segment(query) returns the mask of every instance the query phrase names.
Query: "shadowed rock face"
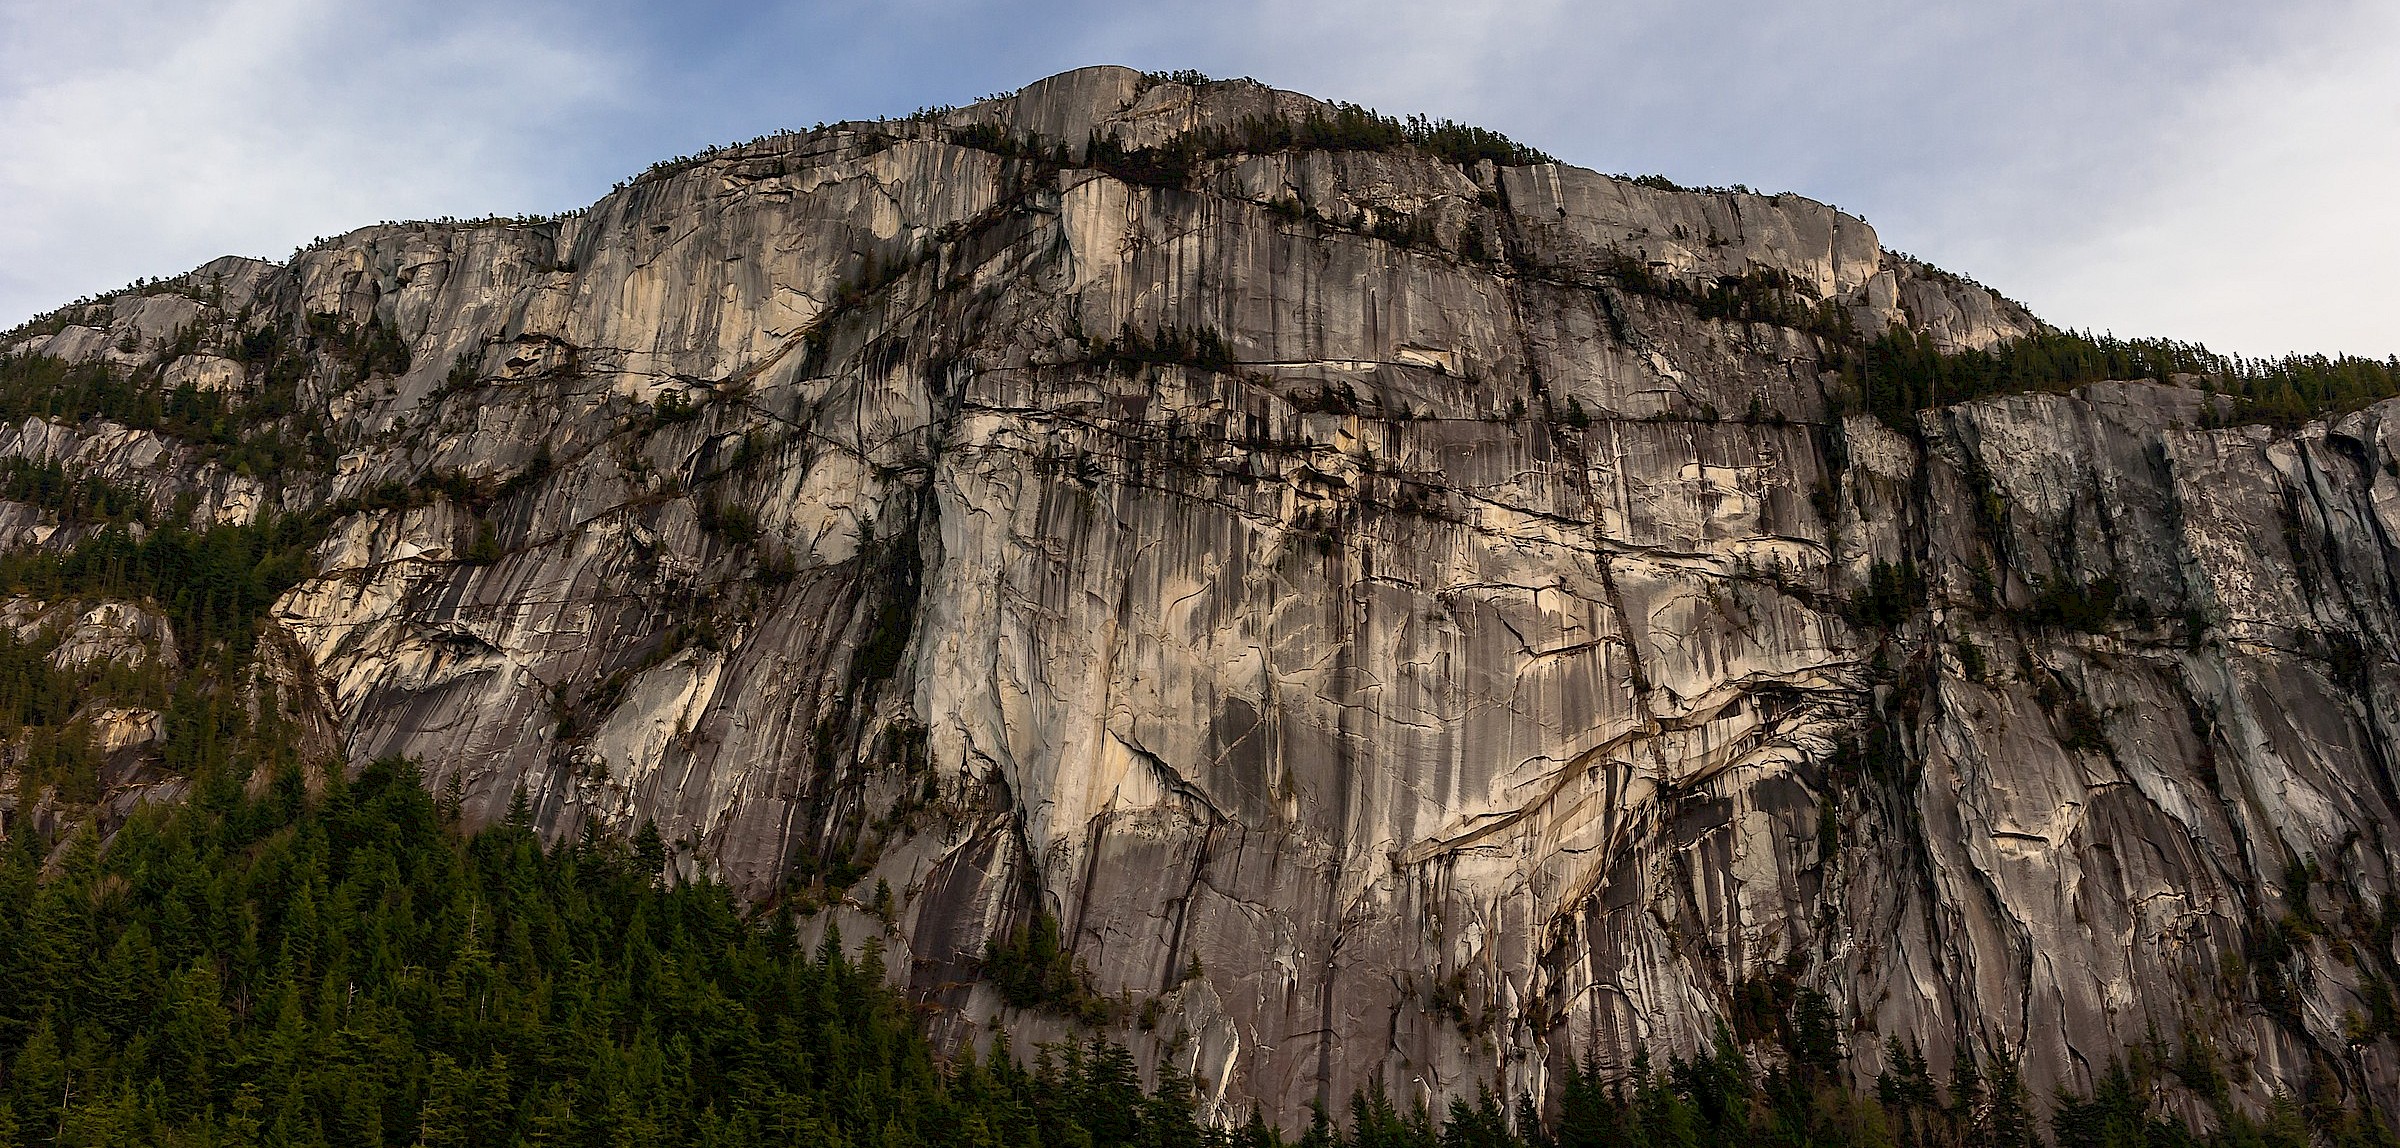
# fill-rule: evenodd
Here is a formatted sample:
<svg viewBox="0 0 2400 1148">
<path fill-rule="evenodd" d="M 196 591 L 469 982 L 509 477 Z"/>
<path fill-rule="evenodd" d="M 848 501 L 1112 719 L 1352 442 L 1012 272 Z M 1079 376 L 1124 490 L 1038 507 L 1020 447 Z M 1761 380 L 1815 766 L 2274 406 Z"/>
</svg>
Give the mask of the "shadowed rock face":
<svg viewBox="0 0 2400 1148">
<path fill-rule="evenodd" d="M 1899 322 L 1968 348 L 2036 329 L 2020 307 L 1883 250 L 1865 222 L 1798 197 L 1658 190 L 1559 165 L 1466 170 L 1414 152 L 1292 152 L 1203 159 L 1186 186 L 1142 186 L 1078 165 L 1096 136 L 1140 146 L 1322 105 L 1241 82 L 1192 88 L 1089 68 L 938 118 L 775 137 L 645 176 L 569 219 L 366 228 L 275 265 L 230 259 L 18 347 L 116 359 L 195 320 L 222 331 L 324 314 L 396 327 L 414 365 L 358 384 L 322 368 L 302 384 L 340 454 L 332 473 L 244 477 L 123 427 L 29 424 L 0 433 L 10 454 L 72 461 L 231 522 L 451 475 L 485 493 L 350 514 L 276 612 L 355 761 L 413 754 L 488 820 L 524 789 L 548 833 L 659 824 L 677 866 L 882 939 L 954 1042 L 1003 1015 L 1024 1044 L 1074 1031 L 1051 1013 L 1011 1010 L 975 973 L 990 938 L 1047 911 L 1145 1056 L 1175 1058 L 1236 1116 L 1254 1099 L 1285 1117 L 1379 1077 L 1400 1096 L 1536 1091 L 1588 1048 L 1607 1066 L 1698 1048 L 1741 999 L 1824 991 L 1859 1075 L 1873 1079 L 1886 1038 L 2021 1060 L 2033 1094 L 2089 1081 L 2131 1043 L 2212 1049 L 2245 1103 L 2323 1075 L 2391 1097 L 2391 1045 L 2348 1041 L 2389 977 L 2400 508 L 2400 405 L 2300 430 L 2202 429 L 2200 391 L 2130 382 L 1932 410 L 1906 435 L 1833 409 L 1816 339 L 1626 288 L 1629 261 L 1659 284 L 1773 270 L 1871 332 Z M 198 353 L 169 368 L 225 388 L 224 360 Z M 1903 609 L 1859 611 L 1883 564 Z"/>
</svg>

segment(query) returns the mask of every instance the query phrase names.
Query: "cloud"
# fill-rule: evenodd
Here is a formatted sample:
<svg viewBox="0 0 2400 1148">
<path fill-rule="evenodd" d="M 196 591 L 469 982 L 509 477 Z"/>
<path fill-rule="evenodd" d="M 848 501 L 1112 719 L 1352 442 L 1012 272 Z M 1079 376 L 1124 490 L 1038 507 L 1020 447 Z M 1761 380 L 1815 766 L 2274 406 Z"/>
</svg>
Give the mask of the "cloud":
<svg viewBox="0 0 2400 1148">
<path fill-rule="evenodd" d="M 300 0 L 240 0 L 207 8 L 126 4 L 15 15 L 9 22 L 12 79 L 0 95 L 0 224 L 0 314 L 22 315 L 138 277 L 178 271 L 228 251 L 279 257 L 300 241 L 382 219 L 457 211 L 468 202 L 503 211 L 535 207 L 548 122 L 606 102 L 610 93 L 588 51 L 553 41 L 535 27 L 499 20 L 367 17 Z"/>
<path fill-rule="evenodd" d="M 2204 339 L 2218 349 L 2253 354 L 2322 351 L 2382 356 L 2400 353 L 2400 292 L 2392 272 L 2400 263 L 2400 214 L 2391 209 L 2393 187 L 2400 186 L 2400 10 L 2372 6 L 2323 27 L 2320 35 L 2217 76 L 2183 108 L 2160 124 L 2147 155 L 2098 202 L 2054 204 L 2044 240 L 2011 254 L 1995 236 L 1982 240 L 1994 276 L 2007 276 L 2039 312 L 2061 323 Z"/>
</svg>

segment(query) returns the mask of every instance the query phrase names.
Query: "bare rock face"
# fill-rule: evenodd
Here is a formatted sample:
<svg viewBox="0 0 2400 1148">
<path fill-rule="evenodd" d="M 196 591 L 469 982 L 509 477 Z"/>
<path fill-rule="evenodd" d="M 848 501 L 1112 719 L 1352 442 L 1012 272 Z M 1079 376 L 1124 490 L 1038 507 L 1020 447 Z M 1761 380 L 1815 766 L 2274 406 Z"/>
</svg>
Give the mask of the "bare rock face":
<svg viewBox="0 0 2400 1148">
<path fill-rule="evenodd" d="M 50 603 L 26 596 L 0 600 L 0 624 L 20 643 L 46 633 L 57 636 L 45 659 L 57 669 L 74 670 L 112 661 L 133 669 L 152 664 L 172 668 L 178 661 L 175 639 L 168 619 L 139 603 L 120 601 Z"/>
<path fill-rule="evenodd" d="M 1201 154 L 1171 179 L 1087 164 L 1095 140 L 1139 148 L 1328 107 L 1243 82 L 1191 86 L 1092 68 L 942 116 L 781 136 L 658 169 L 566 219 L 367 228 L 275 265 L 229 260 L 20 345 L 64 358 L 116 361 L 192 325 L 388 328 L 409 351 L 404 373 L 313 371 L 300 386 L 339 459 L 324 473 L 259 476 L 122 428 L 34 422 L 0 433 L 0 454 L 78 464 L 228 522 L 336 506 L 315 575 L 276 604 L 276 623 L 351 761 L 411 754 L 488 820 L 524 790 L 548 833 L 659 825 L 676 869 L 880 938 L 953 1042 L 1001 1017 L 1026 1042 L 1076 1031 L 1057 1010 L 1010 1007 L 984 974 L 989 945 L 1043 915 L 1058 921 L 1115 1036 L 1195 1073 L 1220 1112 L 1281 1114 L 1381 1079 L 1398 1096 L 1543 1091 L 1587 1049 L 1610 1067 L 1761 1033 L 1738 1003 L 1822 991 L 1863 1080 L 1895 1038 L 1950 1058 L 2017 1058 L 2033 1094 L 2090 1082 L 2132 1044 L 2208 1050 L 2246 1104 L 2317 1079 L 2391 1098 L 2393 1045 L 2359 1027 L 2389 1001 L 2400 615 L 2400 405 L 2299 430 L 2204 429 L 2200 391 L 2136 382 L 1936 408 L 1909 428 L 1839 414 L 1823 343 L 1800 327 L 1707 317 L 1693 293 L 1750 276 L 1862 331 L 1904 324 L 1958 350 L 2038 330 L 2016 304 L 1881 248 L 1867 223 L 1797 196 L 1668 190 L 1558 165 L 1460 167 L 1412 150 Z M 204 349 L 165 366 L 200 389 L 252 386 Z M 0 514 L 17 545 L 62 543 Z"/>
</svg>

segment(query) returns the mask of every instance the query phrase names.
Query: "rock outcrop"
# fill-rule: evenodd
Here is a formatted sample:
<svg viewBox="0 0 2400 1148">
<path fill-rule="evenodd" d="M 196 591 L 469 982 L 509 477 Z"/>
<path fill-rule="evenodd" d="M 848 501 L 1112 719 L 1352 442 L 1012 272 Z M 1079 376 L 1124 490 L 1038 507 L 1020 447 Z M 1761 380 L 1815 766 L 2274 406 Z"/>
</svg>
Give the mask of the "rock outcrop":
<svg viewBox="0 0 2400 1148">
<path fill-rule="evenodd" d="M 2200 389 L 2130 381 L 1939 407 L 1898 428 L 1843 410 L 1824 338 L 1807 326 L 1710 317 L 1695 295 L 1743 279 L 1857 331 L 1904 325 L 1955 351 L 2038 330 L 2014 303 L 1883 249 L 1867 223 L 1797 196 L 1667 189 L 1558 165 L 1456 165 L 1419 151 L 1194 149 L 1165 177 L 1105 157 L 1334 110 L 1245 82 L 1185 85 L 1101 67 L 953 112 L 773 137 L 656 169 L 562 219 L 369 227 L 271 264 L 230 259 L 17 335 L 16 351 L 158 369 L 193 390 L 240 396 L 263 383 L 227 349 L 255 330 L 392 333 L 408 369 L 357 368 L 315 343 L 297 409 L 320 413 L 327 465 L 264 475 L 144 430 L 37 418 L 0 434 L 0 454 L 78 467 L 219 522 L 327 512 L 316 572 L 277 602 L 272 621 L 351 762 L 408 754 L 489 820 L 522 791 L 548 834 L 658 825 L 676 870 L 880 939 L 947 1041 L 982 1040 L 998 1018 L 1026 1042 L 1075 1032 L 1068 1008 L 1011 1007 L 987 975 L 1014 931 L 1054 919 L 1089 983 L 1071 1009 L 1196 1075 L 1218 1112 L 1280 1114 L 1380 1079 L 1399 1097 L 1544 1090 L 1587 1050 L 1610 1068 L 1693 1049 L 1814 989 L 1831 1001 L 1852 1071 L 1871 1081 L 1890 1039 L 1916 1042 L 1941 1073 L 1955 1055 L 2015 1059 L 2037 1097 L 2148 1041 L 2223 1070 L 2243 1104 L 2320 1080 L 2395 1099 L 2392 1002 L 2400 568 L 2400 404 L 2286 432 L 2214 425 Z M 5 507 L 11 545 L 64 548 L 85 529 Z"/>
</svg>

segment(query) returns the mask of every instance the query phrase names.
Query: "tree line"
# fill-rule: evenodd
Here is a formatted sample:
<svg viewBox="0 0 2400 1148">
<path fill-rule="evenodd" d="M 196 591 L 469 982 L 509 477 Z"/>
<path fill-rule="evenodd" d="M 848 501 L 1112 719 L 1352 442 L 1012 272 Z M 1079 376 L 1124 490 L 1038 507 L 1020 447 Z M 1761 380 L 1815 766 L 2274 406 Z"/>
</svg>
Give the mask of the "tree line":
<svg viewBox="0 0 2400 1148">
<path fill-rule="evenodd" d="M 1787 994 L 1739 1011 L 1749 1040 L 1723 1028 L 1711 1049 L 1611 1080 L 1588 1060 L 1568 1076 L 1552 1111 L 1483 1091 L 1432 1111 L 1371 1089 L 1287 1134 L 1256 1113 L 1226 1126 L 1200 1119 L 1198 1082 L 1166 1066 L 1146 1086 L 1130 1052 L 1103 1036 L 1019 1053 L 1000 1037 L 986 1053 L 939 1054 L 920 1033 L 917 1007 L 889 985 L 880 937 L 849 946 L 834 928 L 807 946 L 788 912 L 748 912 L 720 885 L 660 878 L 664 848 L 652 830 L 629 842 L 590 830 L 545 848 L 520 797 L 506 821 L 473 835 L 460 831 L 456 784 L 431 792 L 409 761 L 375 761 L 350 780 L 327 775 L 314 795 L 288 760 L 258 796 L 248 796 L 249 761 L 241 751 L 199 775 L 188 803 L 140 812 L 105 846 L 87 831 L 59 844 L 47 870 L 33 834 L 14 824 L 0 858 L 0 1145 L 330 1145 L 752 1144 L 1390 1148 L 1749 1148 L 1760 1143 L 1888 1148 L 2035 1148 L 2041 1123 L 2012 1066 L 1966 1058 L 1938 1085 L 1913 1050 L 1893 1045 L 1890 1069 L 1869 1093 L 1845 1087 L 1839 1036 L 1821 998 Z M 2173 1068 L 2140 1058 L 2115 1067 L 2093 1094 L 2054 1097 L 2048 1138 L 2060 1148 L 2287 1148 L 2392 1144 L 2382 1122 L 2329 1096 L 2280 1100 L 2262 1121 L 2222 1104 L 2219 1130 L 2198 1136 L 2153 1105 L 2154 1084 Z M 276 734 L 232 721 L 219 732 L 239 749 Z"/>
<path fill-rule="evenodd" d="M 1913 429 L 1916 412 L 1998 394 L 2069 388 L 2099 381 L 2173 381 L 2185 375 L 2218 397 L 2204 411 L 2205 426 L 2259 423 L 2290 429 L 2310 420 L 2341 414 L 2400 394 L 2400 355 L 2382 361 L 2354 356 L 2294 355 L 2268 360 L 2219 355 L 2196 343 L 2047 329 L 1981 349 L 1943 350 L 1930 335 L 1895 327 L 1872 340 L 1834 346 L 1827 363 L 1839 374 L 1841 390 L 1862 410 L 1905 432 Z"/>
</svg>

